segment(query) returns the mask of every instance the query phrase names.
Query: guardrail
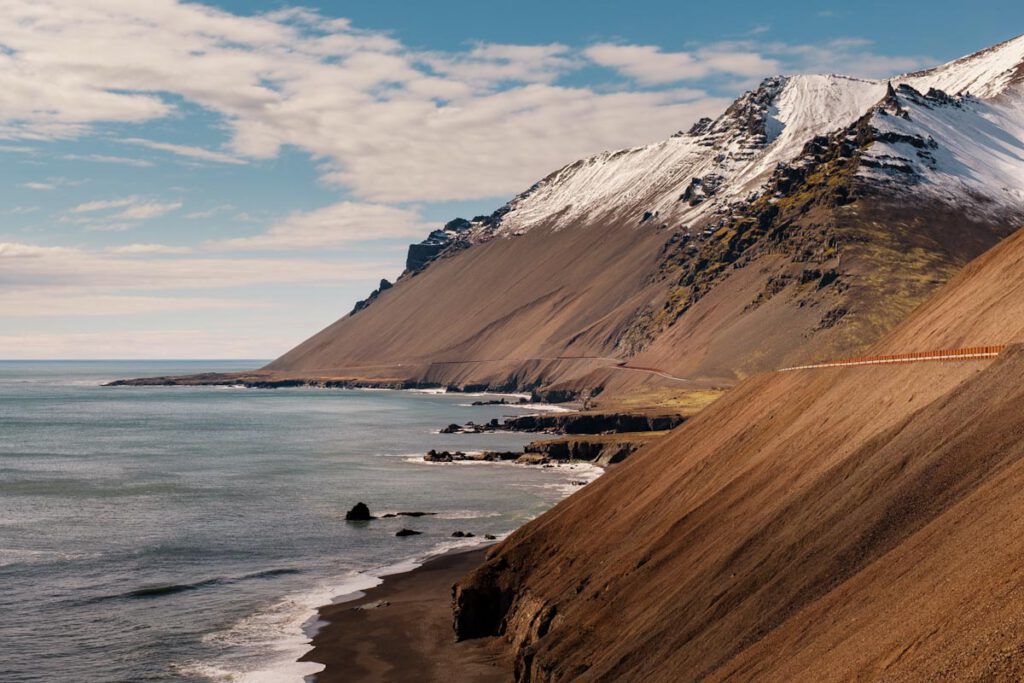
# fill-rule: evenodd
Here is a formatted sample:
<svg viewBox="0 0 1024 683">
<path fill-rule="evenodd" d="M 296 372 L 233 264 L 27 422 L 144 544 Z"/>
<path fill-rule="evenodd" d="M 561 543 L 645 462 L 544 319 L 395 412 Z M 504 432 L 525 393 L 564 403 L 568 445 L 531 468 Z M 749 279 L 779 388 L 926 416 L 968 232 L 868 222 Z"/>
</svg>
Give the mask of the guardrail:
<svg viewBox="0 0 1024 683">
<path fill-rule="evenodd" d="M 1007 345 L 990 345 L 934 351 L 914 352 L 903 354 L 870 356 L 838 360 L 822 363 L 783 368 L 778 371 L 783 372 L 807 369 L 869 365 L 877 365 L 931 361 L 965 360 L 996 357 L 1007 348 Z"/>
</svg>

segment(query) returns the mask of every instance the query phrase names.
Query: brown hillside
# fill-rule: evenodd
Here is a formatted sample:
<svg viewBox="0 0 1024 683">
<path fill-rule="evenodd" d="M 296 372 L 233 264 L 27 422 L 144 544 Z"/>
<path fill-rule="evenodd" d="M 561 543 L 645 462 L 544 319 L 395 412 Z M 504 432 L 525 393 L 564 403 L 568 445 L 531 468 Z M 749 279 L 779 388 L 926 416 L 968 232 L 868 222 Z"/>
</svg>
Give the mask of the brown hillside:
<svg viewBox="0 0 1024 683">
<path fill-rule="evenodd" d="M 1015 346 L 995 360 L 800 371 L 752 377 L 686 424 L 508 538 L 459 588 L 456 625 L 463 637 L 500 632 L 512 642 L 519 680 L 850 680 L 1019 679 L 1024 669 L 1022 562 L 1024 558 L 1024 465 L 1024 349 Z M 986 254 L 871 351 L 884 353 L 1024 340 L 1019 291 L 1024 284 L 1024 236 L 1018 234 Z"/>
<path fill-rule="evenodd" d="M 265 368 L 278 376 L 418 380 L 453 385 L 486 384 L 496 388 L 556 387 L 572 390 L 624 389 L 641 382 L 665 384 L 665 379 L 652 374 L 624 373 L 615 369 L 616 358 L 702 383 L 730 383 L 738 377 L 793 364 L 859 352 L 890 329 L 960 266 L 995 242 L 1005 229 L 936 211 L 925 221 L 917 211 L 901 212 L 879 199 L 867 198 L 841 207 L 815 196 L 784 215 L 786 240 L 722 255 L 724 268 L 711 274 L 706 293 L 679 314 L 670 312 L 681 267 L 666 262 L 672 231 L 623 223 L 617 220 L 558 229 L 537 229 L 512 239 L 495 239 L 440 259 L 414 276 L 406 276 L 362 311 L 343 318 Z M 628 342 L 640 327 L 663 314 L 672 317 L 639 346 Z M 837 246 L 812 258 L 802 256 L 795 245 L 829 239 Z"/>
</svg>

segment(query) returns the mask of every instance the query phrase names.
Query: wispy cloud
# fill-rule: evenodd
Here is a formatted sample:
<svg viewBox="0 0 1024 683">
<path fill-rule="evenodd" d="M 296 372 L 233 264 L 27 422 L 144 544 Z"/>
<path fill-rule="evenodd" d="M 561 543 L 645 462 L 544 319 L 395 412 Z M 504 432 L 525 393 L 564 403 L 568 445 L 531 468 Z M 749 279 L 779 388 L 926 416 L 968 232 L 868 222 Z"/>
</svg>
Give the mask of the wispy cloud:
<svg viewBox="0 0 1024 683">
<path fill-rule="evenodd" d="M 192 253 L 193 248 L 182 246 L 172 246 L 160 244 L 147 244 L 140 243 L 113 247 L 107 249 L 108 253 L 127 255 L 176 254 L 174 255 Z"/>
<path fill-rule="evenodd" d="M 160 202 L 153 201 L 149 202 L 138 202 L 134 203 L 124 210 L 113 215 L 114 220 L 131 221 L 138 221 L 147 220 L 159 217 L 176 210 L 182 206 L 182 202 Z"/>
<path fill-rule="evenodd" d="M 141 222 L 163 216 L 182 207 L 183 203 L 179 201 L 161 201 L 149 199 L 137 195 L 111 199 L 94 200 L 82 203 L 70 208 L 60 221 L 66 223 L 83 226 L 88 232 L 118 232 L 131 229 Z"/>
<path fill-rule="evenodd" d="M 219 152 L 200 147 L 168 143 L 138 138 L 127 138 L 118 141 L 123 143 L 137 145 L 155 150 L 162 151 L 196 160 L 228 164 L 245 164 L 244 160 L 232 155 Z"/>
<path fill-rule="evenodd" d="M 255 236 L 231 239 L 207 243 L 207 248 L 223 250 L 290 250 L 335 247 L 358 241 L 393 238 L 410 238 L 424 234 L 427 229 L 414 211 L 381 205 L 350 202 L 343 202 L 308 212 L 296 212 L 274 225 L 266 232 Z"/>
<path fill-rule="evenodd" d="M 393 264 L 372 260 L 346 261 L 337 259 L 283 258 L 237 258 L 186 256 L 165 259 L 163 254 L 115 253 L 77 248 L 44 246 L 20 243 L 0 243 L 0 291 L 19 289 L 49 289 L 84 286 L 108 293 L 113 291 L 197 290 L 230 288 L 264 284 L 301 283 L 338 283 L 371 279 L 393 268 Z"/>
<path fill-rule="evenodd" d="M 128 157 L 94 154 L 78 155 L 80 154 L 69 154 L 61 156 L 62 159 L 72 161 L 83 161 L 99 163 L 117 164 L 143 168 L 154 167 L 153 162 L 147 160 Z"/>
<path fill-rule="evenodd" d="M 140 198 L 133 196 L 123 198 L 108 200 L 98 200 L 86 202 L 75 206 L 70 209 L 71 213 L 88 213 L 124 207 L 136 203 Z"/>
<path fill-rule="evenodd" d="M 32 182 L 26 182 L 21 184 L 21 187 L 32 190 L 41 191 L 48 191 L 55 190 L 57 186 L 55 183 L 34 181 Z"/>
<path fill-rule="evenodd" d="M 191 220 L 210 218 L 216 215 L 232 210 L 234 207 L 229 204 L 224 204 L 205 209 L 188 213 L 185 217 Z"/>
<path fill-rule="evenodd" d="M 687 52 L 663 52 L 659 47 L 651 45 L 620 45 L 607 43 L 590 46 L 583 53 L 596 64 L 615 69 L 644 84 L 657 85 L 704 78 L 716 74 L 735 75 L 745 77 L 756 77 L 778 71 L 781 66 L 777 60 L 765 57 L 753 50 L 743 50 L 727 45 L 718 45 Z"/>
</svg>

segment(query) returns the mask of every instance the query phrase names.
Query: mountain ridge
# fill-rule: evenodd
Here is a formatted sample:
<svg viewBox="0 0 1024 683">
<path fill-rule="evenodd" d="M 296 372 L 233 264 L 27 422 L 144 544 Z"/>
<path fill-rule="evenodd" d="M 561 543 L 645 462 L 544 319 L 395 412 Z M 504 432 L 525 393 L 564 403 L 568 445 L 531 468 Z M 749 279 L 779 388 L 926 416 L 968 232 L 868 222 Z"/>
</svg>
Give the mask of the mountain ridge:
<svg viewBox="0 0 1024 683">
<path fill-rule="evenodd" d="M 664 384 L 666 375 L 689 379 L 694 386 L 727 385 L 759 372 L 859 353 L 891 329 L 961 267 L 1024 223 L 1024 86 L 1016 76 L 1024 67 L 1023 36 L 932 69 L 886 80 L 814 75 L 771 77 L 741 96 L 716 119 L 698 121 L 686 131 L 650 145 L 598 154 L 557 169 L 490 215 L 451 221 L 410 250 L 406 271 L 393 285 L 388 281 L 350 313 L 248 377 L 281 382 L 328 381 L 386 385 L 421 384 L 580 395 L 637 390 Z M 621 362 L 662 372 L 626 373 L 615 370 Z M 942 91 L 938 86 L 971 88 L 975 94 Z"/>
</svg>

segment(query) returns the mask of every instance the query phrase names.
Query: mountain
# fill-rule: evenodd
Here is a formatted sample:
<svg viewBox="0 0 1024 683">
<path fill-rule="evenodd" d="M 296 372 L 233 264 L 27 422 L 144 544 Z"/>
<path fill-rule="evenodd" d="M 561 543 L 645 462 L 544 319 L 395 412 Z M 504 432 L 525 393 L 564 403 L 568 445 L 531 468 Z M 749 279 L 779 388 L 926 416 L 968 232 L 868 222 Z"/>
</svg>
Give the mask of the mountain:
<svg viewBox="0 0 1024 683">
<path fill-rule="evenodd" d="M 637 148 L 600 154 L 560 168 L 490 215 L 452 221 L 410 250 L 406 271 L 392 287 L 384 287 L 351 313 L 268 365 L 260 374 L 279 379 L 346 378 L 377 382 L 408 381 L 509 389 L 549 388 L 574 393 L 666 382 L 668 374 L 702 383 L 727 383 L 764 370 L 859 352 L 891 329 L 959 268 L 1024 223 L 1024 36 L 937 68 L 878 81 L 831 75 L 773 77 L 739 98 L 716 120 L 705 119 L 667 140 Z M 622 363 L 661 371 L 623 373 Z"/>
<path fill-rule="evenodd" d="M 744 381 L 703 412 L 523 528 L 490 551 L 486 562 L 458 585 L 455 596 L 457 632 L 462 639 L 499 634 L 510 644 L 517 681 L 766 680 L 1022 680 L 1024 668 L 1020 566 L 1024 553 L 1024 255 L 1024 232 L 1019 232 L 980 257 L 869 351 L 881 355 L 989 344 L 1010 344 L 998 358 L 769 372 Z"/>
</svg>

